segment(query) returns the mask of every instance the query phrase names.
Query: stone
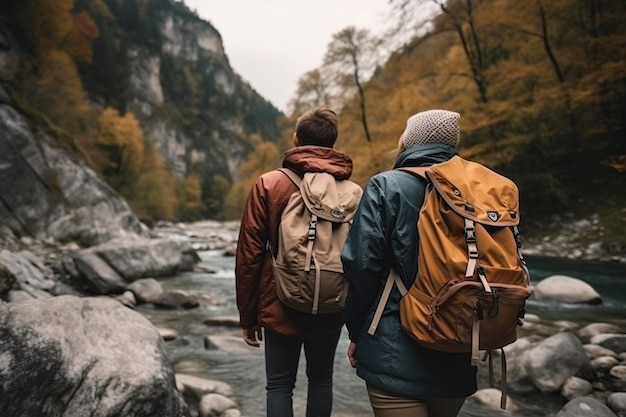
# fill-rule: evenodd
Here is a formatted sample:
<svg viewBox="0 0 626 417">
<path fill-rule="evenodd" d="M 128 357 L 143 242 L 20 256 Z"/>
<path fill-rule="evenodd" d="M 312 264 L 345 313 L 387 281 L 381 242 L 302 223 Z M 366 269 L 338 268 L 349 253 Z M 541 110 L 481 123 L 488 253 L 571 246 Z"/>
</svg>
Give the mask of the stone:
<svg viewBox="0 0 626 417">
<path fill-rule="evenodd" d="M 589 381 L 573 376 L 566 380 L 561 390 L 561 395 L 567 399 L 571 400 L 575 398 L 585 396 L 593 392 L 593 385 Z"/>
<path fill-rule="evenodd" d="M 576 332 L 583 342 L 586 343 L 594 336 L 605 333 L 620 333 L 620 328 L 616 325 L 608 323 L 590 323 L 581 328 Z"/>
<path fill-rule="evenodd" d="M 535 285 L 533 296 L 539 300 L 552 300 L 567 303 L 575 303 L 598 304 L 602 304 L 602 299 L 595 289 L 587 283 L 579 279 L 562 275 L 554 275 L 544 279 Z"/>
<path fill-rule="evenodd" d="M 579 397 L 570 401 L 557 413 L 556 417 L 616 417 L 614 412 L 604 404 L 595 398 L 587 397 Z"/>
<path fill-rule="evenodd" d="M 234 401 L 220 394 L 214 393 L 210 393 L 202 396 L 198 406 L 199 417 L 205 417 L 222 416 L 226 410 L 230 409 L 234 409 L 238 406 Z"/>
<path fill-rule="evenodd" d="M 591 364 L 595 371 L 597 375 L 602 376 L 606 375 L 611 368 L 619 363 L 615 357 L 611 356 L 602 356 L 591 360 Z"/>
<path fill-rule="evenodd" d="M 220 394 L 226 397 L 229 397 L 233 395 L 233 391 L 229 384 L 220 381 L 214 380 L 187 374 L 177 373 L 176 376 L 176 382 L 183 385 L 186 393 L 192 394 L 196 399 L 200 400 L 204 395 L 212 393 Z"/>
<path fill-rule="evenodd" d="M 550 392 L 559 391 L 567 379 L 575 375 L 591 381 L 595 376 L 590 361 L 585 352 L 579 339 L 571 332 L 561 332 L 536 343 L 525 350 L 518 360 L 520 366 L 524 368 L 526 377 L 542 392 Z"/>
<path fill-rule="evenodd" d="M 607 399 L 607 406 L 619 417 L 626 417 L 626 392 L 616 392 L 609 395 Z"/>
<path fill-rule="evenodd" d="M 134 281 L 126 287 L 129 291 L 133 292 L 136 298 L 139 303 L 151 303 L 156 301 L 162 296 L 164 292 L 162 287 L 160 283 L 153 278 L 145 278 Z"/>
<path fill-rule="evenodd" d="M 626 334 L 610 333 L 605 334 L 599 334 L 591 338 L 590 343 L 596 344 L 611 350 L 616 353 L 619 354 L 626 351 Z"/>
<path fill-rule="evenodd" d="M 617 357 L 617 354 L 611 350 L 596 344 L 584 344 L 583 347 L 588 356 L 592 360 L 602 356 L 606 356 Z"/>
<path fill-rule="evenodd" d="M 177 388 L 173 369 L 162 341 L 154 326 L 143 316 L 106 297 L 91 297 L 60 296 L 45 300 L 31 300 L 16 304 L 0 304 L 0 377 L 3 393 L 0 397 L 0 416 L 36 416 L 40 417 L 83 416 L 118 417 L 122 416 L 145 417 L 190 417 L 190 413 Z"/>
<path fill-rule="evenodd" d="M 248 346 L 243 339 L 242 336 L 224 335 L 210 335 L 205 337 L 204 342 L 205 349 L 210 350 L 220 350 L 228 352 L 250 352 L 256 348 Z"/>
</svg>

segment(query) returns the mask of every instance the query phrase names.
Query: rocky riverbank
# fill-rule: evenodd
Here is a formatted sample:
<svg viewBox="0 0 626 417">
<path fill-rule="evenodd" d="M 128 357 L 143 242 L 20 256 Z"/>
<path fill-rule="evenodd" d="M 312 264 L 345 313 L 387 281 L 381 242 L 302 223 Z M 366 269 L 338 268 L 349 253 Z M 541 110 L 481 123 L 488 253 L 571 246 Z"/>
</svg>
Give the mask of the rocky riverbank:
<svg viewBox="0 0 626 417">
<path fill-rule="evenodd" d="M 570 259 L 617 262 L 626 263 L 626 246 L 617 242 L 601 238 L 605 235 L 605 227 L 600 220 L 600 216 L 596 214 L 583 218 L 577 218 L 572 214 L 566 214 L 562 216 L 553 216 L 546 225 L 533 225 L 534 233 L 523 236 L 524 253 L 530 255 L 537 255 Z M 626 207 L 622 212 L 626 218 Z"/>
<path fill-rule="evenodd" d="M 8 396 L 0 397 L 0 415 L 30 415 L 33 407 L 48 402 L 46 386 L 56 380 L 65 391 L 86 384 L 99 394 L 94 404 L 104 416 L 224 416 L 235 417 L 241 415 L 231 387 L 221 382 L 184 374 L 175 374 L 164 350 L 166 341 L 175 340 L 178 335 L 165 328 L 157 329 L 133 309 L 138 305 L 149 304 L 157 308 L 193 308 L 213 303 L 210 293 L 194 293 L 181 290 L 165 291 L 153 277 L 173 274 L 195 268 L 211 271 L 211 265 L 199 265 L 196 251 L 215 249 L 231 256 L 235 248 L 238 223 L 206 221 L 192 224 L 161 224 L 151 232 L 152 239 L 137 238 L 114 241 L 84 249 L 69 245 L 61 246 L 26 239 L 14 240 L 0 250 L 0 331 L 0 359 L 1 377 L 11 389 Z M 626 330 L 613 323 L 593 323 L 585 326 L 571 322 L 551 322 L 529 314 L 519 340 L 505 349 L 509 366 L 509 411 L 525 410 L 524 396 L 533 393 L 568 403 L 559 410 L 559 417 L 577 416 L 570 409 L 581 402 L 599 416 L 613 416 L 626 412 Z M 576 281 L 551 285 L 547 278 L 535 290 L 534 297 L 553 299 L 558 303 L 600 302 L 598 293 Z M 139 334 L 144 334 L 141 345 L 155 354 L 143 358 L 132 356 L 133 369 L 148 379 L 137 379 L 136 387 L 120 391 L 115 374 L 123 375 L 124 369 L 116 370 L 115 366 L 128 367 L 128 361 L 114 359 L 136 350 L 127 338 Z M 153 395 L 164 399 L 163 414 L 153 410 L 146 414 L 126 414 L 121 404 L 148 401 Z M 496 413 L 499 407 L 500 395 L 489 389 L 482 389 L 468 401 L 481 404 Z M 81 398 L 91 391 L 69 398 L 61 397 L 56 406 L 70 412 L 78 409 L 84 416 L 92 412 Z M 107 367 L 112 374 L 103 373 L 97 364 L 105 358 L 112 358 Z M 160 371 L 151 374 L 141 371 L 143 365 L 152 369 L 156 362 Z M 213 343 L 210 348 L 227 349 L 233 344 L 223 345 Z M 38 388 L 26 392 L 18 389 L 25 384 Z M 104 401 L 112 401 L 110 409 L 102 407 Z M 127 395 L 135 389 L 141 390 L 141 394 Z M 576 288 L 576 298 L 572 299 L 571 290 Z"/>
</svg>

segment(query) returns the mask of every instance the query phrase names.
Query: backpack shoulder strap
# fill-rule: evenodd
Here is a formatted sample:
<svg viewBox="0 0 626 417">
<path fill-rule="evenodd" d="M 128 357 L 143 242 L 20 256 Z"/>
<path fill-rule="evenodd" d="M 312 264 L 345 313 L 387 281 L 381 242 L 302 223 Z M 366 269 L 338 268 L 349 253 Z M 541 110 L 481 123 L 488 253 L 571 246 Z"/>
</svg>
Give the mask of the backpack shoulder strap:
<svg viewBox="0 0 626 417">
<path fill-rule="evenodd" d="M 396 168 L 399 170 L 407 172 L 419 178 L 428 180 L 427 176 L 426 175 L 426 170 L 430 167 L 419 166 L 421 167 L 406 167 Z"/>
<path fill-rule="evenodd" d="M 299 174 L 298 174 L 293 170 L 289 168 L 280 168 L 279 171 L 283 172 L 293 183 L 298 189 L 300 189 L 300 185 L 302 181 L 302 179 Z"/>
</svg>

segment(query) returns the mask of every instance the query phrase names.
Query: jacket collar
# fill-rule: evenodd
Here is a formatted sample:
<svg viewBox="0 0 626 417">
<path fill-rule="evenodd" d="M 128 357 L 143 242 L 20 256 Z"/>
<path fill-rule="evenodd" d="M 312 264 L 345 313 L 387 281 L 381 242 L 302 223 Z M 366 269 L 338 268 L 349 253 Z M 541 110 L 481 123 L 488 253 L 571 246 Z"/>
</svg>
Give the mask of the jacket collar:
<svg viewBox="0 0 626 417">
<path fill-rule="evenodd" d="M 419 146 L 411 147 L 400 154 L 395 161 L 394 168 L 417 166 L 428 166 L 448 160 L 457 154 L 457 149 L 448 145 L 442 144 L 429 144 Z"/>
<path fill-rule="evenodd" d="M 325 172 L 329 173 L 339 180 L 344 180 L 350 178 L 352 171 L 352 159 L 346 155 L 331 148 L 316 146 L 298 146 L 286 151 L 282 166 L 288 168 L 293 169 L 301 175 L 307 172 Z"/>
</svg>

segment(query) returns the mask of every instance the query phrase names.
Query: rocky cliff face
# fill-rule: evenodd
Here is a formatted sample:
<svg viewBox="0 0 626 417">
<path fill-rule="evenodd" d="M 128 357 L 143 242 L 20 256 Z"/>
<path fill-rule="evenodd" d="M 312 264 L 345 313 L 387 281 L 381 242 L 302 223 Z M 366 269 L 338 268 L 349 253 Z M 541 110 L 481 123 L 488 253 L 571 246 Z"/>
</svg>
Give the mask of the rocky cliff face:
<svg viewBox="0 0 626 417">
<path fill-rule="evenodd" d="M 248 140 L 249 134 L 257 134 L 271 140 L 277 139 L 276 120 L 280 112 L 256 93 L 230 66 L 219 32 L 208 22 L 202 20 L 192 13 L 181 13 L 180 9 L 173 7 L 163 9 L 152 15 L 156 46 L 137 41 L 126 46 L 130 75 L 128 80 L 130 100 L 125 104 L 140 118 L 144 132 L 157 147 L 171 168 L 181 176 L 188 174 L 192 165 L 199 162 L 205 165 L 211 174 L 219 173 L 229 179 L 236 175 L 236 168 L 252 150 Z M 188 86 L 188 97 L 180 97 L 180 92 L 166 82 L 164 68 L 173 66 L 179 77 L 187 77 L 191 84 L 198 83 L 196 87 Z M 181 111 L 181 118 L 188 118 L 185 126 L 168 116 Z M 262 117 L 255 113 L 265 113 L 270 117 Z"/>
<path fill-rule="evenodd" d="M 224 159 L 211 157 L 204 146 L 194 146 L 192 139 L 182 130 L 169 125 L 160 117 L 154 114 L 154 110 L 164 104 L 164 95 L 160 72 L 162 55 L 169 55 L 191 66 L 197 65 L 202 76 L 212 77 L 219 94 L 229 97 L 236 93 L 235 85 L 242 82 L 230 67 L 222 42 L 220 34 L 207 22 L 177 15 L 170 11 L 161 13 L 158 25 L 163 40 L 161 50 L 153 54 L 142 48 L 129 49 L 132 59 L 131 83 L 135 96 L 131 107 L 143 120 L 145 130 L 175 172 L 183 176 L 188 172 L 190 162 L 211 160 L 219 165 L 223 160 L 232 162 L 220 167 L 220 171 L 226 170 L 231 177 L 235 174 L 235 167 L 243 160 L 242 148 L 239 143 L 240 135 L 245 129 L 242 123 L 235 114 L 224 114 L 220 125 L 202 127 L 208 131 L 207 137 L 220 137 L 230 145 L 223 148 L 226 154 Z M 206 64 L 213 62 L 221 65 Z"/>
<path fill-rule="evenodd" d="M 76 242 L 89 247 L 118 237 L 147 235 L 145 228 L 137 219 L 126 203 L 83 162 L 72 157 L 68 152 L 54 146 L 54 140 L 36 124 L 29 123 L 27 119 L 15 109 L 4 91 L 0 88 L 0 226 L 5 229 L 5 234 L 31 237 L 41 241 Z"/>
<path fill-rule="evenodd" d="M 230 68 L 219 31 L 190 11 L 181 3 L 169 0 L 152 3 L 150 15 L 145 17 L 150 35 L 136 35 L 132 24 L 118 15 L 137 2 L 117 2 L 105 0 L 114 16 L 107 15 L 107 21 L 99 21 L 95 13 L 94 18 L 100 29 L 100 37 L 94 41 L 94 60 L 91 66 L 98 66 L 99 72 L 80 67 L 84 88 L 91 99 L 101 107 L 113 106 L 122 111 L 130 110 L 138 116 L 145 137 L 160 153 L 172 171 L 181 177 L 188 176 L 193 169 L 202 175 L 202 200 L 212 198 L 211 182 L 217 173 L 228 181 L 234 178 L 238 166 L 253 149 L 248 137 L 253 134 L 272 139 L 276 138 L 278 110 L 260 96 Z M 110 187 L 75 153 L 61 148 L 55 134 L 37 117 L 26 115 L 0 84 L 0 242 L 25 237 L 42 242 L 75 242 L 83 246 L 92 246 L 125 236 L 147 236 L 146 228 L 134 215 L 125 201 Z M 11 33 L 10 25 L 0 17 L 0 82 L 10 83 L 32 57 L 18 35 Z M 98 78 L 96 74 L 121 74 L 125 76 L 106 80 Z M 75 7 L 88 7 L 89 2 L 75 0 Z M 119 61 L 111 60 L 110 56 L 121 57 Z"/>
</svg>

